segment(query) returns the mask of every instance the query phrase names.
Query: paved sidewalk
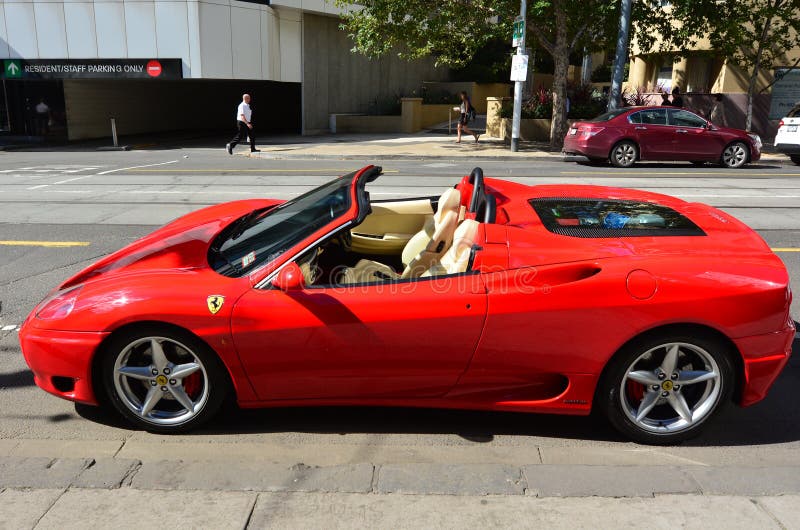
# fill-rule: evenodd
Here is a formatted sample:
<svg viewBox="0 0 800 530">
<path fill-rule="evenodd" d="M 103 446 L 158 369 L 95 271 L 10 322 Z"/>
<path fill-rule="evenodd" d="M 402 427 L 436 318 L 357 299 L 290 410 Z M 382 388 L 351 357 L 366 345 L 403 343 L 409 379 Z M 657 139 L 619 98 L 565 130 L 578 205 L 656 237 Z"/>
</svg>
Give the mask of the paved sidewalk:
<svg viewBox="0 0 800 530">
<path fill-rule="evenodd" d="M 476 527 L 527 528 L 594 528 L 606 526 L 600 520 L 618 527 L 645 525 L 650 528 L 800 528 L 800 465 L 742 466 L 672 465 L 603 465 L 384 463 L 361 462 L 323 466 L 271 462 L 269 453 L 257 458 L 242 458 L 234 444 L 220 443 L 215 458 L 205 460 L 69 457 L 13 456 L 14 448 L 8 443 L 0 460 L 0 528 L 107 528 L 139 528 L 153 526 L 167 528 L 454 528 Z M 75 443 L 65 453 L 91 453 L 91 441 L 81 447 Z M 162 444 L 155 443 L 150 454 L 157 455 Z M 98 447 L 100 455 L 110 448 Z"/>
</svg>

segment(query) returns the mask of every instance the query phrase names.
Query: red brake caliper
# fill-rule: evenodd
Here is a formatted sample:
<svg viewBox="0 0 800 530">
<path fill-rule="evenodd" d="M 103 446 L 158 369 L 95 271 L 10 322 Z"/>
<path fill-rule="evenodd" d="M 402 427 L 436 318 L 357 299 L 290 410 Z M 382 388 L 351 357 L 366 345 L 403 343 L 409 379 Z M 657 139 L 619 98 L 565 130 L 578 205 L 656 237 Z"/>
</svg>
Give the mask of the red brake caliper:
<svg viewBox="0 0 800 530">
<path fill-rule="evenodd" d="M 202 380 L 200 371 L 196 371 L 183 379 L 182 383 L 185 391 L 188 396 L 193 399 L 196 398 L 200 390 Z"/>
<path fill-rule="evenodd" d="M 626 391 L 631 400 L 640 402 L 643 399 L 645 391 L 645 386 L 642 384 L 631 380 L 626 381 Z"/>
</svg>

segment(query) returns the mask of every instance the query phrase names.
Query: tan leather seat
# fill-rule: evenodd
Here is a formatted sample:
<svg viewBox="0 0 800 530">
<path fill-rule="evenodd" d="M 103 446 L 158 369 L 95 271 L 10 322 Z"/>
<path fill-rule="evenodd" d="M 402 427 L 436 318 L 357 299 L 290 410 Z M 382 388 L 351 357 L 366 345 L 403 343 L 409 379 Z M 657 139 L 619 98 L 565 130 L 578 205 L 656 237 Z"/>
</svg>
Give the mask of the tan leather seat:
<svg viewBox="0 0 800 530">
<path fill-rule="evenodd" d="M 360 260 L 355 267 L 345 269 L 342 278 L 342 283 L 361 283 L 378 281 L 390 279 L 401 279 L 416 278 L 422 275 L 434 263 L 440 259 L 451 246 L 458 222 L 460 205 L 460 192 L 452 188 L 445 191 L 439 199 L 437 210 L 433 217 L 433 222 L 428 224 L 419 232 L 411 238 L 404 248 L 401 257 L 404 268 L 403 272 L 398 275 L 392 268 L 385 264 L 370 260 Z"/>
<path fill-rule="evenodd" d="M 454 274 L 466 272 L 470 260 L 471 252 L 477 238 L 479 223 L 477 221 L 468 219 L 461 222 L 454 234 L 454 241 L 449 249 L 438 262 L 433 264 L 423 275 L 424 277 L 446 274 Z"/>
</svg>

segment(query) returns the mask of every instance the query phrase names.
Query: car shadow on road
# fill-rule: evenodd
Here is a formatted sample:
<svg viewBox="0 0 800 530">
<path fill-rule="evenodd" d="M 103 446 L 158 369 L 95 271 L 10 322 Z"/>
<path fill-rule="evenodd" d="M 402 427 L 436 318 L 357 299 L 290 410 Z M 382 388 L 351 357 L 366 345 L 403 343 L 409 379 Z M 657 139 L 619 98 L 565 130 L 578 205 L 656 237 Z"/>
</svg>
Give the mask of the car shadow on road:
<svg viewBox="0 0 800 530">
<path fill-rule="evenodd" d="M 456 435 L 474 443 L 489 443 L 498 435 L 542 437 L 610 442 L 625 442 L 629 441 L 612 429 L 604 419 L 594 415 L 587 417 L 523 413 L 392 407 L 294 407 L 258 409 L 239 409 L 232 407 L 189 435 L 225 435 L 294 432 L 321 434 L 435 434 Z M 793 349 L 795 353 L 764 401 L 746 409 L 730 405 L 707 426 L 700 436 L 684 443 L 685 447 L 767 445 L 800 441 L 800 399 L 796 396 L 800 384 L 800 340 L 795 339 Z M 126 430 L 132 428 L 116 415 L 102 409 L 78 404 L 75 411 L 87 420 Z"/>
</svg>

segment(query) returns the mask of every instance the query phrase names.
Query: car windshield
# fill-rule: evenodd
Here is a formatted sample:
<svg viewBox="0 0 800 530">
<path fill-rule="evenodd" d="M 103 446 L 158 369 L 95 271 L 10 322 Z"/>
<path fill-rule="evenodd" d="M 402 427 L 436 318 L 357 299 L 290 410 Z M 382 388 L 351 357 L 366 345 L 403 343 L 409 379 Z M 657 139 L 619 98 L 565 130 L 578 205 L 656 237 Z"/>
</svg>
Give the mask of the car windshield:
<svg viewBox="0 0 800 530">
<path fill-rule="evenodd" d="M 615 118 L 620 115 L 630 110 L 631 109 L 623 108 L 624 109 L 619 109 L 607 112 L 600 115 L 594 118 L 584 121 L 591 122 L 605 122 Z"/>
<path fill-rule="evenodd" d="M 213 242 L 209 251 L 209 263 L 215 271 L 223 275 L 233 277 L 241 277 L 262 265 L 278 257 L 295 245 L 329 223 L 345 214 L 351 206 L 351 188 L 355 172 L 323 185 L 276 207 L 270 207 L 253 211 L 235 221 L 219 234 Z"/>
</svg>

